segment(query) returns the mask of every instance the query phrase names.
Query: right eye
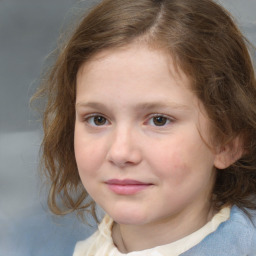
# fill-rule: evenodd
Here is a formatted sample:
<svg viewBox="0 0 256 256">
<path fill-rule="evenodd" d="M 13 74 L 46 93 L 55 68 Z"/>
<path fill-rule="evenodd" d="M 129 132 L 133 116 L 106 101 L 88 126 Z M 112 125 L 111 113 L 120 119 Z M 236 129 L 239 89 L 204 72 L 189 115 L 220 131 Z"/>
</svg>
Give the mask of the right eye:
<svg viewBox="0 0 256 256">
<path fill-rule="evenodd" d="M 92 116 L 86 117 L 85 120 L 89 125 L 94 126 L 103 126 L 107 124 L 108 124 L 108 120 L 104 117 L 100 115 L 94 115 Z"/>
</svg>

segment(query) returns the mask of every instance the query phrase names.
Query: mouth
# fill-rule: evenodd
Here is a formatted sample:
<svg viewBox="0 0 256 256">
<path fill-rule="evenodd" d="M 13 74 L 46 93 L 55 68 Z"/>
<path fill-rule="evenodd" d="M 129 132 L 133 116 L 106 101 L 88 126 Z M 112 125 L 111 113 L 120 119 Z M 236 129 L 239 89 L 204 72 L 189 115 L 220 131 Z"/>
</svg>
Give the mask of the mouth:
<svg viewBox="0 0 256 256">
<path fill-rule="evenodd" d="M 145 183 L 140 181 L 127 179 L 124 180 L 112 179 L 105 182 L 110 190 L 116 194 L 121 195 L 131 195 L 136 194 L 152 186 L 154 184 L 150 183 Z"/>
</svg>

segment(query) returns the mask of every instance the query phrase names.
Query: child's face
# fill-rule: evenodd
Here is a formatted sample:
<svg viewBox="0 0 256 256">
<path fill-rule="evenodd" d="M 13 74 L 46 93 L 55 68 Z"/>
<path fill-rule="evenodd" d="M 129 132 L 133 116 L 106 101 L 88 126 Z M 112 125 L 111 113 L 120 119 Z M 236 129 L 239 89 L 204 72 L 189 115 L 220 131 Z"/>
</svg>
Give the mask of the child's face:
<svg viewBox="0 0 256 256">
<path fill-rule="evenodd" d="M 76 107 L 77 113 L 75 127 L 75 154 L 80 176 L 84 186 L 93 199 L 118 223 L 135 224 L 157 223 L 163 220 L 171 221 L 180 217 L 195 215 L 202 219 L 203 211 L 207 208 L 215 175 L 214 163 L 215 155 L 205 144 L 201 136 L 208 138 L 208 121 L 201 111 L 198 100 L 189 88 L 189 80 L 182 72 L 177 73 L 168 54 L 141 46 L 132 45 L 129 48 L 103 52 L 91 61 L 80 68 L 77 78 L 77 96 Z"/>
</svg>

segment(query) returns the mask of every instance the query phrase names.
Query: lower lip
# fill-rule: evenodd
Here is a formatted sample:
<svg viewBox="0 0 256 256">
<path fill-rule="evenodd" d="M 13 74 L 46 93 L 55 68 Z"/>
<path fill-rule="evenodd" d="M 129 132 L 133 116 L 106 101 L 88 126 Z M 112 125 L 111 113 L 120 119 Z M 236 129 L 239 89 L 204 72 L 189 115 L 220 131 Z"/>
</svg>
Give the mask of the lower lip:
<svg viewBox="0 0 256 256">
<path fill-rule="evenodd" d="M 148 184 L 130 184 L 126 185 L 114 184 L 108 184 L 109 189 L 115 193 L 121 195 L 132 195 L 144 190 L 150 187 L 152 185 Z"/>
</svg>

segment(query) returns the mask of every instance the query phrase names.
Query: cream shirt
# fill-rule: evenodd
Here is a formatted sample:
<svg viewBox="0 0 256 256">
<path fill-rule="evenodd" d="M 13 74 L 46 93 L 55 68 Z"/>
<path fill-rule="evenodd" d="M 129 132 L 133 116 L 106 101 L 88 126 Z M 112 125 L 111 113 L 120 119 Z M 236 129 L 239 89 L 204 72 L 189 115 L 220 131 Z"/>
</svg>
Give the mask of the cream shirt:
<svg viewBox="0 0 256 256">
<path fill-rule="evenodd" d="M 125 254 L 121 253 L 114 244 L 112 238 L 111 232 L 113 224 L 113 219 L 106 215 L 99 226 L 98 229 L 92 236 L 85 240 L 77 243 L 75 249 L 73 256 L 135 256 L 140 256 L 144 255 L 151 256 L 177 256 L 185 252 L 193 247 L 202 241 L 206 236 L 215 231 L 221 223 L 229 219 L 230 215 L 230 208 L 226 207 L 219 212 L 207 223 L 203 227 L 191 234 L 179 240 L 172 243 L 160 246 L 155 247 L 150 249 L 140 251 L 136 251 Z"/>
</svg>

